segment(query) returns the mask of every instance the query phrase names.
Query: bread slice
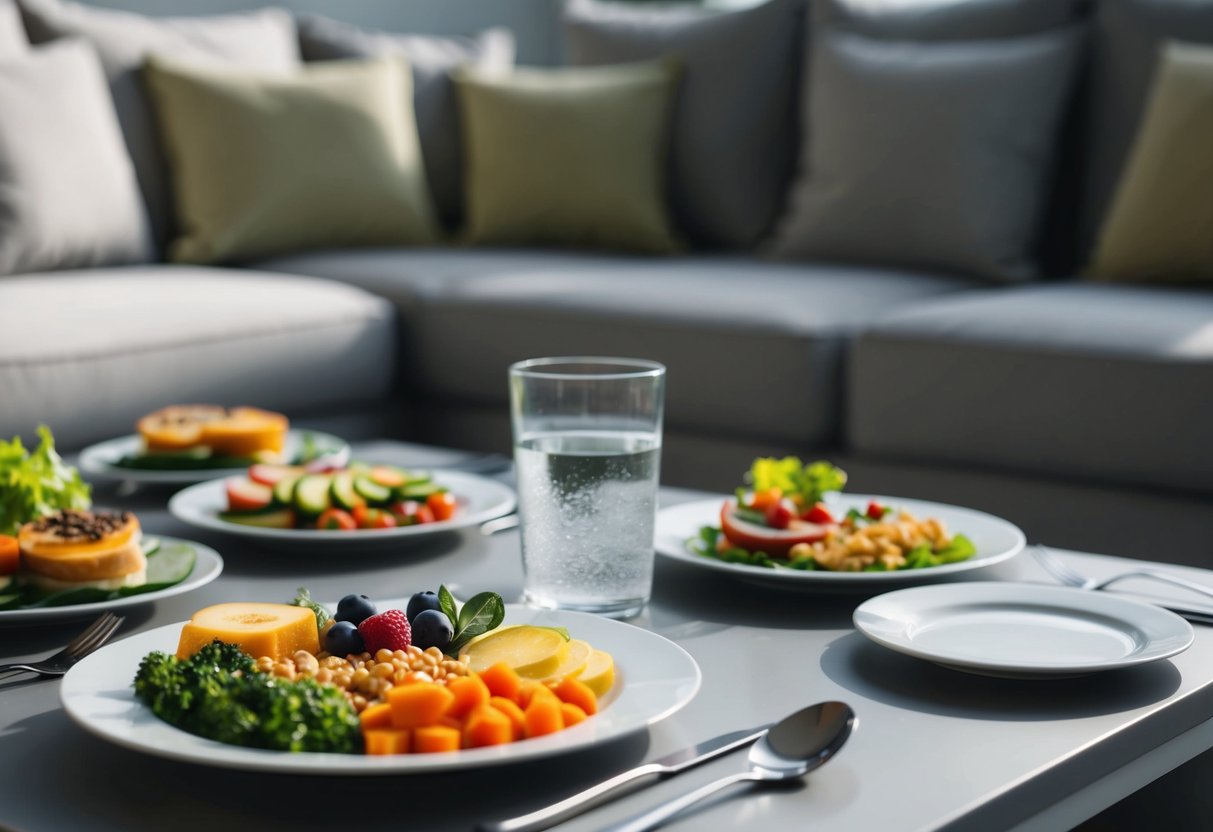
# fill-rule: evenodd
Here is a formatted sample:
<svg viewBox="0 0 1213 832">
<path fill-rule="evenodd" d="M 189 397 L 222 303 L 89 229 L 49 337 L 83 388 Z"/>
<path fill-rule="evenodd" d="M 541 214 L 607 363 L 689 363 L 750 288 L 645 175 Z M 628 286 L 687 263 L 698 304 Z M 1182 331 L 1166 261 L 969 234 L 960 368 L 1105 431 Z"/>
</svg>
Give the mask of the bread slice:
<svg viewBox="0 0 1213 832">
<path fill-rule="evenodd" d="M 27 575 L 75 585 L 130 581 L 132 575 L 146 570 L 146 560 L 141 547 L 141 532 L 137 519 L 131 513 L 111 514 L 68 510 L 46 517 L 22 527 L 18 535 L 23 566 Z"/>
</svg>

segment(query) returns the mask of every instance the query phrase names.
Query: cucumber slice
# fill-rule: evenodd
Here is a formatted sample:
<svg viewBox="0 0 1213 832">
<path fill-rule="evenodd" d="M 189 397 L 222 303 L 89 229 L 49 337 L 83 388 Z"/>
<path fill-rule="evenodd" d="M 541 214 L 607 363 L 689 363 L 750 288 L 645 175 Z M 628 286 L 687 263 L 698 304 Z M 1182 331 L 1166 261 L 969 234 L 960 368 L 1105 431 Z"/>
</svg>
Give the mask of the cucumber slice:
<svg viewBox="0 0 1213 832">
<path fill-rule="evenodd" d="M 295 528 L 296 518 L 295 511 L 290 508 L 274 508 L 274 509 L 252 512 L 220 512 L 218 516 L 223 521 L 237 524 L 264 528 L 285 529 Z"/>
<path fill-rule="evenodd" d="M 402 488 L 397 490 L 400 499 L 415 500 L 423 500 L 432 494 L 445 491 L 445 488 L 432 481 L 424 481 L 422 482 L 411 482 Z"/>
<path fill-rule="evenodd" d="M 279 480 L 273 487 L 273 502 L 280 506 L 293 506 L 295 489 L 296 485 L 302 477 L 300 476 L 288 475 Z"/>
<path fill-rule="evenodd" d="M 370 503 L 383 504 L 389 502 L 392 496 L 392 490 L 376 483 L 367 475 L 359 475 L 354 478 L 353 485 L 355 491 Z"/>
<path fill-rule="evenodd" d="M 331 481 L 329 476 L 321 474 L 313 474 L 302 477 L 295 486 L 294 493 L 294 504 L 303 513 L 311 515 L 318 515 L 331 506 L 329 496 Z"/>
<path fill-rule="evenodd" d="M 332 500 L 334 504 L 348 511 L 365 504 L 364 498 L 355 491 L 354 486 L 355 475 L 348 471 L 342 471 L 333 475 L 330 491 Z"/>
</svg>

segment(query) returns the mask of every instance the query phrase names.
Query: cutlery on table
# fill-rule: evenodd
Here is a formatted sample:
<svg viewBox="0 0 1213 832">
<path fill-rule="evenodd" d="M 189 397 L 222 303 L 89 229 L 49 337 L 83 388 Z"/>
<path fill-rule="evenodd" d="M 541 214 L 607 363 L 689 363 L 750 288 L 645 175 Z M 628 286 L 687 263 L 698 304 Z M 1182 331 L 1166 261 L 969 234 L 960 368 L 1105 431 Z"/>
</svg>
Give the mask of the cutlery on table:
<svg viewBox="0 0 1213 832">
<path fill-rule="evenodd" d="M 519 515 L 515 513 L 506 515 L 484 522 L 479 529 L 481 534 L 487 537 L 505 531 L 515 528 L 519 525 Z"/>
<path fill-rule="evenodd" d="M 786 717 L 768 730 L 749 751 L 749 770 L 717 780 L 646 812 L 607 828 L 606 832 L 644 832 L 660 825 L 680 812 L 731 785 L 747 782 L 780 782 L 802 777 L 823 765 L 835 755 L 846 742 L 857 722 L 854 711 L 844 702 L 829 701 L 807 707 Z"/>
<path fill-rule="evenodd" d="M 629 770 L 558 802 L 530 813 L 506 820 L 481 824 L 478 828 L 479 832 L 537 832 L 575 816 L 638 783 L 645 780 L 653 782 L 667 778 L 755 742 L 765 734 L 771 726 L 767 725 L 758 728 L 730 732 Z"/>
<path fill-rule="evenodd" d="M 42 661 L 29 664 L 20 663 L 0 665 L 0 673 L 30 672 L 45 676 L 61 676 L 76 663 L 106 643 L 123 622 L 124 618 L 107 612 L 97 619 L 59 652 Z"/>
<path fill-rule="evenodd" d="M 1086 590 L 1103 590 L 1115 583 L 1129 578 L 1148 579 L 1196 592 L 1213 601 L 1213 588 L 1163 571 L 1146 568 L 1129 570 L 1105 579 L 1088 578 L 1075 570 L 1043 546 L 1031 546 L 1031 553 L 1040 566 L 1053 577 L 1064 584 Z M 1155 603 L 1191 621 L 1198 623 L 1213 624 L 1213 611 L 1193 609 L 1168 601 Z"/>
</svg>

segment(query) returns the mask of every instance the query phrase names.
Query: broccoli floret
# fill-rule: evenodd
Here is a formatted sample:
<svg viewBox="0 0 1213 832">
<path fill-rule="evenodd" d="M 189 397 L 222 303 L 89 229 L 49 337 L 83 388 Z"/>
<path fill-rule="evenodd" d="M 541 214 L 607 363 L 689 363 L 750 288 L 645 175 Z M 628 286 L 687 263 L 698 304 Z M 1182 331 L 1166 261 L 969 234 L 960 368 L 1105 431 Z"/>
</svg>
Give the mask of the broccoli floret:
<svg viewBox="0 0 1213 832">
<path fill-rule="evenodd" d="M 362 748 L 358 716 L 341 691 L 309 679 L 287 680 L 256 671 L 254 661 L 237 646 L 214 641 L 183 661 L 159 652 L 150 654 L 142 661 L 134 682 L 136 695 L 160 718 L 192 734 L 230 744 L 278 750 L 356 753 Z"/>
</svg>

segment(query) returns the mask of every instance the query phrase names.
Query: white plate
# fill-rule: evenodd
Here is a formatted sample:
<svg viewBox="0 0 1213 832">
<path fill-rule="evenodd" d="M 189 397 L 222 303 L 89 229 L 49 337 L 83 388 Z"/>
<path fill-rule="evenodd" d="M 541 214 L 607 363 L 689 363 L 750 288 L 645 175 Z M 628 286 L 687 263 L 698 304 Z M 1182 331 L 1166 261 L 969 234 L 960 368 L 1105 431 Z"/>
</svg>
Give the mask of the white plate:
<svg viewBox="0 0 1213 832">
<path fill-rule="evenodd" d="M 116 463 L 123 458 L 139 453 L 143 448 L 142 439 L 136 435 L 130 435 L 92 445 L 80 451 L 79 464 L 81 471 L 93 477 L 126 481 L 143 484 L 190 484 L 232 475 L 244 475 L 247 471 L 247 466 L 234 469 L 204 469 L 150 470 L 120 467 Z M 284 458 L 294 459 L 302 446 L 304 434 L 309 432 L 319 446 L 336 451 L 348 448 L 348 444 L 338 437 L 317 431 L 292 430 L 288 432 L 284 448 Z"/>
<path fill-rule="evenodd" d="M 62 681 L 61 700 L 69 716 L 89 732 L 118 745 L 153 755 L 218 767 L 288 773 L 355 775 L 427 772 L 505 764 L 579 750 L 636 732 L 678 711 L 695 697 L 701 682 L 701 671 L 688 653 L 661 636 L 625 623 L 581 613 L 536 610 L 508 604 L 504 623 L 567 627 L 573 635 L 611 653 L 617 662 L 617 682 L 601 703 L 601 711 L 583 723 L 553 735 L 497 747 L 421 755 L 379 756 L 277 752 L 231 746 L 190 735 L 163 722 L 134 697 L 131 685 L 141 658 L 152 650 L 175 651 L 183 623 L 165 626 L 118 641 L 94 653 L 71 669 Z"/>
<path fill-rule="evenodd" d="M 255 541 L 263 545 L 294 552 L 331 552 L 337 547 L 344 551 L 361 550 L 379 550 L 427 536 L 474 526 L 512 511 L 516 504 L 515 492 L 507 486 L 494 480 L 462 472 L 444 471 L 434 473 L 434 482 L 449 489 L 459 502 L 459 507 L 452 520 L 386 529 L 362 529 L 350 531 L 303 529 L 270 529 L 243 525 L 222 520 L 218 514 L 228 509 L 224 480 L 214 480 L 189 487 L 175 494 L 169 501 L 169 511 L 181 521 L 199 528 L 217 531 Z"/>
<path fill-rule="evenodd" d="M 192 547 L 196 554 L 195 564 L 189 576 L 180 583 L 156 591 L 129 596 L 111 601 L 55 607 L 9 610 L 0 611 L 0 624 L 31 624 L 82 617 L 104 611 L 112 611 L 157 601 L 196 590 L 216 579 L 223 571 L 223 560 L 215 550 L 198 542 L 157 535 L 163 545 L 169 543 L 183 543 Z"/>
<path fill-rule="evenodd" d="M 859 589 L 929 581 L 939 577 L 985 568 L 1012 558 L 1025 548 L 1025 536 L 1019 528 L 1007 521 L 980 511 L 940 503 L 884 496 L 841 493 L 828 495 L 824 501 L 836 516 L 843 516 L 851 507 L 863 511 L 871 499 L 897 510 L 905 509 L 921 519 L 939 518 L 952 534 L 965 534 L 974 544 L 977 553 L 967 560 L 933 567 L 886 572 L 807 571 L 729 563 L 694 553 L 687 548 L 687 541 L 698 536 L 701 526 L 720 527 L 720 509 L 730 497 L 725 495 L 663 509 L 658 513 L 655 536 L 655 550 L 664 556 L 702 568 L 728 573 L 748 582 L 785 588 L 821 589 Z"/>
<path fill-rule="evenodd" d="M 959 670 L 989 676 L 1020 678 L 1061 678 L 1132 666 L 1171 657 L 1190 647 L 1195 635 L 1189 622 L 1160 607 L 1102 592 L 1044 585 L 989 582 L 967 582 L 910 588 L 871 598 L 855 609 L 854 624 L 861 633 L 889 649 Z"/>
</svg>

